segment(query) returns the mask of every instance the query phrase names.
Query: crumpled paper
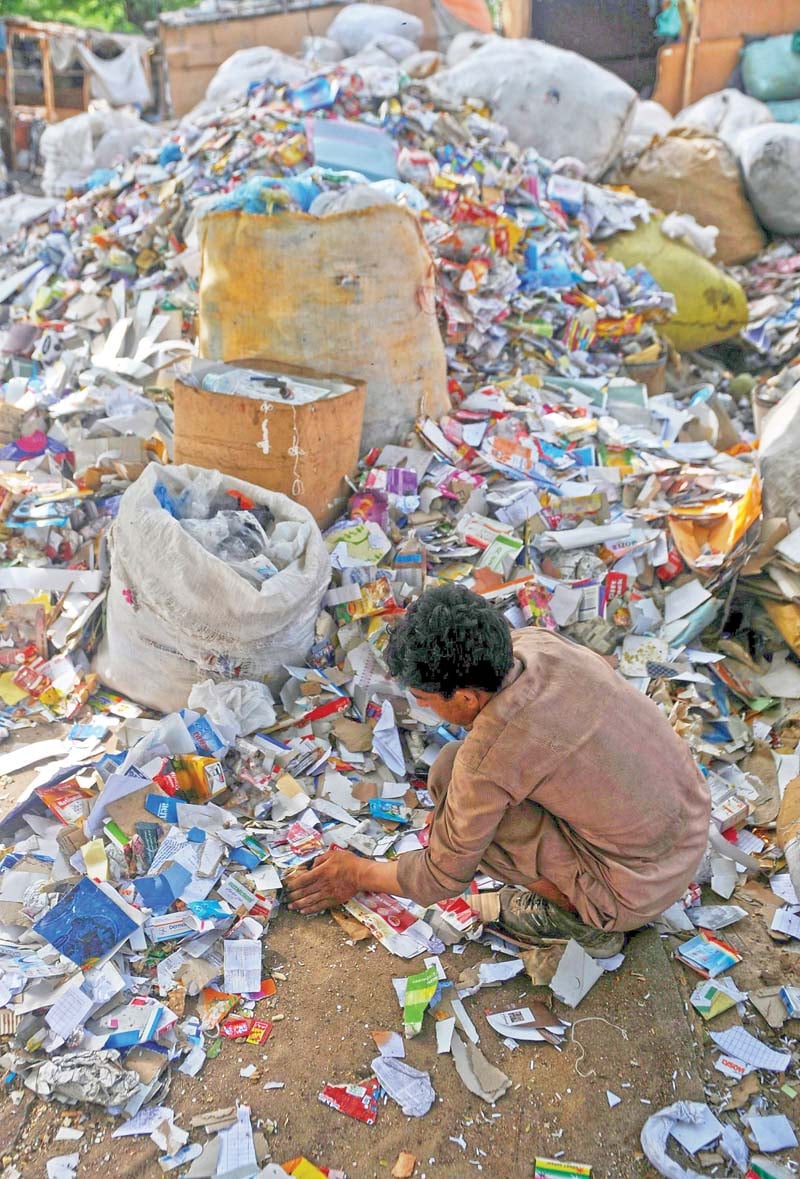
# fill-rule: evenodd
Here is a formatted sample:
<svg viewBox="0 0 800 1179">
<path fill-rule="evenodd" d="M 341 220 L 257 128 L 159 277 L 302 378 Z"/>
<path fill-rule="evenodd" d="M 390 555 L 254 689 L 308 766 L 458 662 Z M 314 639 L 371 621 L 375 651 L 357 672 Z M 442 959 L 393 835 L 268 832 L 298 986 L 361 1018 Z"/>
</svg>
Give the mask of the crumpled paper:
<svg viewBox="0 0 800 1179">
<path fill-rule="evenodd" d="M 121 1065 L 119 1052 L 110 1048 L 93 1051 L 67 1053 L 57 1058 L 48 1060 L 26 1077 L 26 1085 L 40 1096 L 53 1097 L 68 1104 L 89 1103 L 110 1107 L 124 1106 L 139 1088 L 139 1079 L 136 1073 L 127 1070 Z"/>
<path fill-rule="evenodd" d="M 429 1111 L 436 1096 L 428 1073 L 415 1069 L 398 1059 L 378 1056 L 371 1061 L 371 1066 L 381 1086 L 394 1101 L 401 1106 L 402 1112 L 408 1116 L 422 1117 Z"/>
<path fill-rule="evenodd" d="M 693 1123 L 701 1119 L 706 1108 L 705 1103 L 693 1102 L 677 1102 L 660 1110 L 648 1118 L 642 1129 L 640 1138 L 643 1151 L 649 1161 L 659 1174 L 667 1179 L 704 1179 L 697 1171 L 685 1169 L 669 1157 L 666 1150 L 666 1145 L 673 1126 L 679 1122 Z"/>
</svg>

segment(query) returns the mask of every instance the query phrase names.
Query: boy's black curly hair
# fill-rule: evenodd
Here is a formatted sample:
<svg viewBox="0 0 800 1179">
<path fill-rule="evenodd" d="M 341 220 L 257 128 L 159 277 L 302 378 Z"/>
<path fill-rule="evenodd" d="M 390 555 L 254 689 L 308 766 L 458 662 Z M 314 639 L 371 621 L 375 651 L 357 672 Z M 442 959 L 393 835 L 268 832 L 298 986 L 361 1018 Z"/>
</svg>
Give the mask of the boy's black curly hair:
<svg viewBox="0 0 800 1179">
<path fill-rule="evenodd" d="M 391 674 L 407 687 L 451 698 L 457 690 L 469 688 L 492 692 L 498 691 L 513 664 L 513 657 L 510 630 L 506 622 L 483 598 L 456 584 L 448 584 L 424 592 L 393 630 L 386 651 L 386 658 Z"/>
</svg>

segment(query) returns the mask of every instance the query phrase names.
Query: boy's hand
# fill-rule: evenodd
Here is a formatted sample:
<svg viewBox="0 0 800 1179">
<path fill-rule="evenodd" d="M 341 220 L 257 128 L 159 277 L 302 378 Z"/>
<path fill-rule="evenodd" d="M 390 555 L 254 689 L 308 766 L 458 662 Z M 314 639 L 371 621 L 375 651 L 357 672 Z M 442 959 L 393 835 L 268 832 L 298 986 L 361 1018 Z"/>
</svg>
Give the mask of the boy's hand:
<svg viewBox="0 0 800 1179">
<path fill-rule="evenodd" d="M 318 857 L 310 870 L 296 872 L 284 882 L 288 892 L 290 909 L 309 915 L 344 904 L 359 891 L 358 872 L 363 861 L 351 851 L 332 849 Z"/>
</svg>

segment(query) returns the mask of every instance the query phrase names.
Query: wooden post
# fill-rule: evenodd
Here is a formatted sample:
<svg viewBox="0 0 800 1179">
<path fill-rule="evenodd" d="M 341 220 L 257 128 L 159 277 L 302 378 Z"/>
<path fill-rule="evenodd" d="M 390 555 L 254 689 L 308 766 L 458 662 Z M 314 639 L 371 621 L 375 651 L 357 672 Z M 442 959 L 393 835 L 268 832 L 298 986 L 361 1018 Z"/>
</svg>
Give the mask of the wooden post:
<svg viewBox="0 0 800 1179">
<path fill-rule="evenodd" d="M 682 109 L 692 102 L 692 91 L 694 76 L 696 51 L 700 33 L 700 18 L 701 0 L 693 0 L 692 11 L 686 49 L 683 80 L 682 99 Z"/>
<path fill-rule="evenodd" d="M 5 52 L 6 56 L 6 96 L 9 115 L 9 122 L 10 144 L 9 150 L 11 169 L 16 170 L 15 121 L 15 85 L 12 44 L 15 33 L 13 27 L 9 27 Z"/>
<path fill-rule="evenodd" d="M 502 32 L 504 36 L 514 39 L 521 38 L 529 38 L 532 34 L 532 0 L 502 0 L 501 12 L 502 18 Z"/>
<path fill-rule="evenodd" d="M 48 36 L 44 34 L 39 39 L 42 66 L 45 118 L 48 123 L 55 121 L 55 89 L 50 45 Z"/>
</svg>

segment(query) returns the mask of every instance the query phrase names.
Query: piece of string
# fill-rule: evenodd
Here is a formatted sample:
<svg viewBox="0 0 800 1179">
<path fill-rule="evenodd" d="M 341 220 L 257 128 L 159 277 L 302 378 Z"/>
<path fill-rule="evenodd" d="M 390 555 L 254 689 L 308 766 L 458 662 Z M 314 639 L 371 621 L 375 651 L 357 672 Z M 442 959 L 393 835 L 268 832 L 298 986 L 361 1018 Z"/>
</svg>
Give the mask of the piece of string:
<svg viewBox="0 0 800 1179">
<path fill-rule="evenodd" d="M 299 441 L 299 434 L 297 424 L 296 408 L 293 404 L 291 408 L 292 412 L 292 444 L 288 451 L 289 455 L 293 457 L 293 471 L 292 494 L 293 498 L 297 498 L 303 493 L 304 485 L 299 472 L 299 460 L 306 453 L 300 448 Z"/>
<path fill-rule="evenodd" d="M 580 1051 L 580 1055 L 575 1062 L 575 1071 L 582 1078 L 587 1079 L 596 1075 L 596 1070 L 592 1069 L 585 1072 L 581 1070 L 580 1066 L 586 1055 L 586 1051 L 583 1045 L 575 1036 L 575 1027 L 582 1023 L 589 1022 L 601 1022 L 618 1031 L 624 1040 L 628 1041 L 628 1034 L 626 1030 L 603 1017 L 583 1017 L 573 1023 L 570 1030 L 570 1042 L 575 1044 Z"/>
</svg>

